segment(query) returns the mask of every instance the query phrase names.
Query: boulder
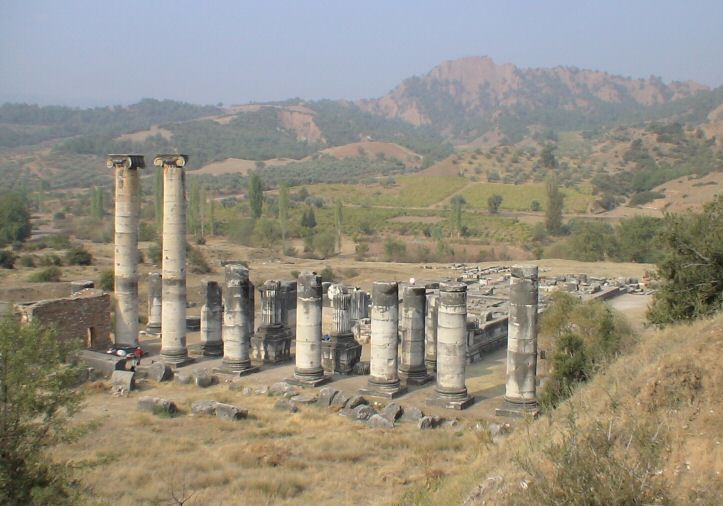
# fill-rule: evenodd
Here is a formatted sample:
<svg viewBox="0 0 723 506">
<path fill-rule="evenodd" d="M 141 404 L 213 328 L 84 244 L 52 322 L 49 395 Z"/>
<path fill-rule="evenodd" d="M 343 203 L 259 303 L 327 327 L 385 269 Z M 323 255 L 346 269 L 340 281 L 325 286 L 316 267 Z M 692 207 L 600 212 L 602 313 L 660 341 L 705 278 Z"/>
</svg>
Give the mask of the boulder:
<svg viewBox="0 0 723 506">
<path fill-rule="evenodd" d="M 403 407 L 403 412 L 401 417 L 401 421 L 410 422 L 418 422 L 424 415 L 422 411 L 418 408 L 413 406 Z"/>
<path fill-rule="evenodd" d="M 332 403 L 333 399 L 338 395 L 339 391 L 331 387 L 323 387 L 319 392 L 318 402 L 317 402 L 320 407 L 329 407 Z"/>
<path fill-rule="evenodd" d="M 345 407 L 351 410 L 361 405 L 365 405 L 369 403 L 368 402 L 363 396 L 359 395 L 353 395 L 347 402 Z"/>
<path fill-rule="evenodd" d="M 170 381 L 173 377 L 173 372 L 171 368 L 167 365 L 162 362 L 155 362 L 147 368 L 147 372 L 148 378 L 154 381 L 159 382 Z"/>
<path fill-rule="evenodd" d="M 113 393 L 126 393 L 135 389 L 135 373 L 132 371 L 114 370 L 111 377 L 111 385 Z"/>
<path fill-rule="evenodd" d="M 233 405 L 222 403 L 216 403 L 215 408 L 215 413 L 216 417 L 221 419 L 234 421 L 244 419 L 248 417 L 248 411 Z"/>
<path fill-rule="evenodd" d="M 283 395 L 290 392 L 294 392 L 294 388 L 286 382 L 278 382 L 271 385 L 268 390 L 269 395 Z"/>
<path fill-rule="evenodd" d="M 332 399 L 330 407 L 337 408 L 344 408 L 347 404 L 350 398 L 340 390 Z"/>
<path fill-rule="evenodd" d="M 175 374 L 174 377 L 176 382 L 183 385 L 190 384 L 193 380 L 191 376 L 187 374 Z"/>
<path fill-rule="evenodd" d="M 212 416 L 216 414 L 216 407 L 219 402 L 212 400 L 197 400 L 192 403 L 191 412 L 195 415 L 203 415 Z"/>
<path fill-rule="evenodd" d="M 399 404 L 395 402 L 390 402 L 381 412 L 381 416 L 392 422 L 392 425 L 402 413 L 402 408 Z"/>
<path fill-rule="evenodd" d="M 371 406 L 367 405 L 360 405 L 352 410 L 352 415 L 356 420 L 365 421 L 372 417 L 371 416 L 375 414 L 374 410 Z"/>
<path fill-rule="evenodd" d="M 211 373 L 208 369 L 198 369 L 193 372 L 193 381 L 195 385 L 201 388 L 206 388 L 211 386 L 217 383 L 218 381 L 217 377 Z"/>
<path fill-rule="evenodd" d="M 368 423 L 369 426 L 375 428 L 394 428 L 394 422 L 388 418 L 382 415 L 378 414 L 374 414 L 369 418 Z"/>
<path fill-rule="evenodd" d="M 432 429 L 433 427 L 433 422 L 432 417 L 428 416 L 422 416 L 424 417 L 420 418 L 417 425 L 420 430 Z"/>
<path fill-rule="evenodd" d="M 303 394 L 299 395 L 296 395 L 292 397 L 291 397 L 290 401 L 294 403 L 301 404 L 311 404 L 317 402 L 317 398 L 312 395 L 308 395 Z"/>
<path fill-rule="evenodd" d="M 139 399 L 137 403 L 138 410 L 147 411 L 155 413 L 163 412 L 169 414 L 175 414 L 177 411 L 177 405 L 172 401 L 165 399 L 156 397 L 144 396 Z"/>
</svg>

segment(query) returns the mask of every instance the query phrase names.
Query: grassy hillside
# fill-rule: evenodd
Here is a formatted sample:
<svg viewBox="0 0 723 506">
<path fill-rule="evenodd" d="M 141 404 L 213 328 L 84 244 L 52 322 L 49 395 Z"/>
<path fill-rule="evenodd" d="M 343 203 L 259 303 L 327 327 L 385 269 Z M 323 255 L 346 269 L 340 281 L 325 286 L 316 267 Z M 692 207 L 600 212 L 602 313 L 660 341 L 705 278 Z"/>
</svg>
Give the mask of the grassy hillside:
<svg viewBox="0 0 723 506">
<path fill-rule="evenodd" d="M 519 423 L 508 439 L 479 456 L 463 473 L 440 482 L 435 486 L 408 494 L 401 504 L 469 504 L 716 504 L 723 493 L 723 461 L 720 444 L 723 424 L 720 416 L 723 376 L 720 366 L 720 350 L 723 343 L 723 313 L 711 319 L 672 327 L 663 331 L 648 330 L 641 337 L 639 343 L 588 384 L 582 387 L 558 409 L 544 415 L 536 421 Z"/>
</svg>

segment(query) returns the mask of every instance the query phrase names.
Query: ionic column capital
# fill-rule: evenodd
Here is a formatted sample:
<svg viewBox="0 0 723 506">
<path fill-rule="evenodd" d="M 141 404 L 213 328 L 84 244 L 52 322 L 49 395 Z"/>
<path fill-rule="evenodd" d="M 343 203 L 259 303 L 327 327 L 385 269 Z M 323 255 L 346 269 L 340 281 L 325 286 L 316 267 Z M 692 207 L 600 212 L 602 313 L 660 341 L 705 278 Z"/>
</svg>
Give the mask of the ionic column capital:
<svg viewBox="0 0 723 506">
<path fill-rule="evenodd" d="M 106 164 L 107 168 L 120 168 L 137 169 L 145 167 L 144 155 L 130 154 L 108 154 L 106 158 Z"/>
<path fill-rule="evenodd" d="M 184 167 L 188 160 L 190 156 L 182 154 L 159 154 L 153 159 L 154 166 L 161 167 L 167 166 L 180 167 Z"/>
</svg>

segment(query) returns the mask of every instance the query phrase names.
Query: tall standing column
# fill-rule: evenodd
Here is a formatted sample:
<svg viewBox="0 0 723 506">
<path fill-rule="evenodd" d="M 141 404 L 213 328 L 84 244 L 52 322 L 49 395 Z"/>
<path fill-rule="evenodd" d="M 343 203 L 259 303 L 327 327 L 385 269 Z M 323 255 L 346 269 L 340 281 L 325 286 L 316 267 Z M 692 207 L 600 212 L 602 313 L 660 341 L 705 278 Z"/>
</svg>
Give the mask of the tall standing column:
<svg viewBox="0 0 723 506">
<path fill-rule="evenodd" d="M 537 338 L 538 294 L 538 267 L 531 265 L 516 265 L 511 268 L 508 334 L 507 371 L 505 401 L 503 406 L 496 411 L 499 416 L 514 416 L 535 415 L 539 412 L 536 394 Z"/>
<path fill-rule="evenodd" d="M 293 377 L 285 380 L 289 383 L 305 386 L 315 387 L 327 382 L 332 378 L 324 376 L 324 371 L 322 367 L 322 277 L 312 272 L 304 272 L 298 277 L 296 312 L 296 347 L 295 368 Z"/>
<path fill-rule="evenodd" d="M 115 325 L 115 344 L 123 346 L 138 346 L 139 315 L 138 296 L 138 237 L 140 210 L 140 190 L 138 169 L 145 167 L 144 157 L 140 155 L 118 155 L 112 154 L 107 157 L 106 167 L 115 169 L 115 206 L 114 271 Z"/>
<path fill-rule="evenodd" d="M 254 360 L 270 363 L 278 363 L 290 359 L 291 335 L 283 323 L 283 313 L 285 306 L 283 298 L 284 294 L 281 288 L 281 282 L 274 280 L 267 280 L 259 290 L 261 297 L 261 311 L 262 323 L 251 340 L 251 355 Z"/>
<path fill-rule="evenodd" d="M 163 223 L 162 246 L 162 320 L 161 359 L 170 365 L 178 366 L 189 362 L 186 338 L 186 204 L 184 167 L 188 159 L 188 155 L 158 155 L 154 160 L 154 165 L 163 167 Z"/>
<path fill-rule="evenodd" d="M 225 276 L 223 295 L 224 306 L 223 317 L 223 327 L 222 331 L 224 354 L 220 371 L 243 375 L 258 371 L 257 367 L 252 366 L 250 358 L 250 345 L 251 325 L 250 312 L 254 309 L 250 308 L 250 298 L 252 286 L 249 280 L 249 269 L 240 264 L 226 264 L 224 268 Z"/>
<path fill-rule="evenodd" d="M 147 302 L 148 308 L 148 318 L 145 332 L 149 335 L 159 335 L 161 331 L 162 299 L 162 277 L 160 272 L 151 272 L 148 276 L 148 298 Z"/>
<path fill-rule="evenodd" d="M 429 373 L 436 371 L 437 355 L 437 325 L 439 300 L 438 289 L 438 284 L 435 286 L 426 286 L 426 293 L 425 330 L 425 364 Z"/>
<path fill-rule="evenodd" d="M 466 322 L 467 312 L 467 286 L 462 283 L 442 283 L 440 289 L 438 315 L 437 344 L 437 367 L 435 395 L 427 400 L 427 404 L 453 409 L 464 409 L 474 402 L 474 398 L 469 396 L 465 383 L 467 328 Z"/>
<path fill-rule="evenodd" d="M 362 350 L 361 346 L 354 338 L 351 328 L 351 306 L 352 298 L 351 293 L 340 284 L 331 284 L 327 292 L 332 313 L 332 328 L 330 334 L 331 339 L 322 343 L 322 365 L 327 372 L 346 374 L 351 374 L 355 364 L 359 362 Z"/>
<path fill-rule="evenodd" d="M 406 392 L 406 388 L 400 384 L 398 373 L 398 319 L 399 315 L 398 286 L 397 282 L 374 282 L 372 292 L 371 331 L 371 352 L 370 375 L 367 388 L 359 390 L 362 394 L 381 397 L 394 398 Z"/>
<path fill-rule="evenodd" d="M 399 369 L 399 377 L 408 384 L 422 385 L 432 379 L 427 373 L 425 362 L 425 323 L 426 289 L 420 286 L 410 286 L 405 288 L 403 297 L 401 335 L 401 349 Z"/>
<path fill-rule="evenodd" d="M 215 357 L 222 356 L 222 340 L 221 336 L 222 326 L 222 296 L 221 289 L 216 281 L 203 281 L 201 289 L 202 291 L 203 304 L 201 309 L 200 332 L 201 349 L 204 356 L 208 356 Z"/>
</svg>

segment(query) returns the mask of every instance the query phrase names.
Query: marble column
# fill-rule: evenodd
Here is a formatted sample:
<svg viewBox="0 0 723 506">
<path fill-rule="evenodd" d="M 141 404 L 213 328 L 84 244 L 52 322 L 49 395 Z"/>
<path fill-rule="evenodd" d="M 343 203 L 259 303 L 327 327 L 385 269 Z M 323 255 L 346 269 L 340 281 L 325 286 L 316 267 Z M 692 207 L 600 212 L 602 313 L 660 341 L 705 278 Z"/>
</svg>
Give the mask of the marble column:
<svg viewBox="0 0 723 506">
<path fill-rule="evenodd" d="M 143 155 L 112 154 L 107 156 L 106 167 L 115 169 L 115 211 L 114 268 L 115 330 L 115 344 L 119 346 L 138 346 L 139 317 L 138 290 L 138 237 L 140 213 L 140 186 L 138 169 L 146 167 Z"/>
<path fill-rule="evenodd" d="M 372 292 L 371 331 L 371 352 L 370 375 L 367 387 L 359 390 L 363 395 L 392 398 L 402 395 L 406 392 L 406 387 L 401 385 L 398 374 L 398 325 L 399 313 L 398 284 L 394 282 L 374 282 Z"/>
<path fill-rule="evenodd" d="M 170 155 L 158 155 L 154 160 L 154 165 L 163 168 L 164 195 L 163 200 L 162 267 L 162 313 L 161 360 L 172 366 L 179 366 L 190 362 L 186 340 L 186 307 L 187 303 L 186 282 L 186 204 L 184 167 L 188 160 L 186 155 L 168 154 Z"/>
<path fill-rule="evenodd" d="M 204 356 L 217 357 L 222 356 L 222 339 L 221 335 L 222 329 L 222 294 L 221 289 L 216 281 L 210 281 L 204 280 L 201 287 L 203 304 L 201 309 L 200 332 L 201 349 Z"/>
<path fill-rule="evenodd" d="M 252 359 L 268 363 L 277 363 L 290 360 L 291 335 L 283 323 L 283 312 L 285 307 L 281 285 L 280 281 L 268 280 L 260 287 L 259 292 L 261 296 L 261 314 L 262 322 L 251 340 L 252 347 L 251 352 Z"/>
<path fill-rule="evenodd" d="M 507 372 L 505 400 L 503 406 L 497 410 L 497 415 L 512 416 L 538 415 L 539 410 L 536 394 L 538 295 L 538 267 L 533 265 L 516 265 L 511 268 L 508 332 Z"/>
<path fill-rule="evenodd" d="M 312 272 L 304 272 L 298 277 L 296 312 L 296 345 L 295 368 L 293 377 L 287 379 L 286 382 L 297 385 L 315 387 L 328 382 L 331 378 L 324 375 L 322 364 L 322 353 L 321 349 L 322 341 L 322 277 Z"/>
<path fill-rule="evenodd" d="M 149 335 L 158 335 L 161 333 L 162 305 L 162 276 L 160 272 L 151 272 L 148 276 L 148 297 L 147 301 L 148 311 L 148 319 L 145 332 Z"/>
<path fill-rule="evenodd" d="M 327 372 L 345 374 L 351 374 L 355 364 L 359 362 L 362 350 L 361 346 L 354 338 L 351 328 L 352 324 L 351 317 L 351 293 L 340 284 L 331 284 L 328 290 L 329 303 L 332 313 L 332 328 L 330 334 L 330 340 L 322 343 L 322 365 Z"/>
<path fill-rule="evenodd" d="M 407 286 L 404 291 L 402 309 L 401 340 L 401 350 L 399 368 L 399 378 L 407 384 L 421 385 L 431 380 L 425 365 L 425 326 L 426 288 L 419 286 Z"/>
<path fill-rule="evenodd" d="M 428 372 L 432 373 L 436 371 L 437 355 L 437 333 L 439 300 L 438 285 L 437 288 L 430 287 L 426 287 L 425 329 L 425 364 Z"/>
<path fill-rule="evenodd" d="M 225 278 L 224 282 L 223 299 L 224 303 L 222 337 L 224 350 L 221 371 L 242 375 L 258 371 L 257 367 L 252 366 L 250 355 L 250 345 L 251 323 L 249 314 L 251 310 L 250 305 L 250 297 L 251 285 L 249 279 L 249 270 L 242 264 L 225 264 L 224 269 Z"/>
<path fill-rule="evenodd" d="M 442 283 L 440 289 L 438 315 L 437 346 L 437 368 L 435 394 L 426 402 L 430 405 L 439 406 L 451 409 L 464 409 L 474 402 L 474 398 L 469 396 L 465 383 L 467 331 L 466 319 L 467 315 L 467 286 L 462 283 Z"/>
</svg>

